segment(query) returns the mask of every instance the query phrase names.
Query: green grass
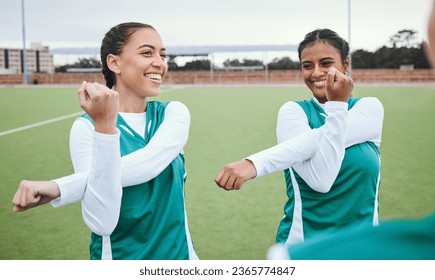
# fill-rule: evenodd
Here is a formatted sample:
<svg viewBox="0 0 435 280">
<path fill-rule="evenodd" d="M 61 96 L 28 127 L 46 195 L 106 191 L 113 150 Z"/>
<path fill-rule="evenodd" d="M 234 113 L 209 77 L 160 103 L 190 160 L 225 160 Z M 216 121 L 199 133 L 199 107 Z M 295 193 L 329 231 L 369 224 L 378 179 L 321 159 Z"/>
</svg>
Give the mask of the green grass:
<svg viewBox="0 0 435 280">
<path fill-rule="evenodd" d="M 275 144 L 275 128 L 277 112 L 286 101 L 310 98 L 309 92 L 304 87 L 186 87 L 162 93 L 159 100 L 179 100 L 188 106 L 192 117 L 189 141 L 185 148 L 188 177 L 186 193 L 186 202 L 191 233 L 197 253 L 201 259 L 264 259 L 267 249 L 273 244 L 276 230 L 286 198 L 283 174 L 279 172 L 247 182 L 240 191 L 226 192 L 216 186 L 213 179 L 223 165 Z M 21 179 L 46 180 L 70 174 L 72 170 L 68 148 L 68 137 L 73 118 L 0 137 L 1 158 L 0 163 L 0 174 L 2 181 L 0 192 L 1 225 L 0 230 L 0 259 L 88 259 L 89 231 L 82 220 L 80 207 L 78 203 L 55 209 L 48 205 L 20 213 L 13 213 L 11 201 Z M 377 96 L 382 102 L 385 109 L 383 140 L 381 147 L 382 161 L 382 180 L 380 194 L 380 220 L 405 217 L 421 217 L 435 210 L 435 180 L 432 175 L 435 165 L 435 132 L 433 128 L 435 100 L 435 88 L 361 87 L 355 89 L 354 96 Z M 0 88 L 0 132 L 52 118 L 79 112 L 75 88 Z"/>
</svg>

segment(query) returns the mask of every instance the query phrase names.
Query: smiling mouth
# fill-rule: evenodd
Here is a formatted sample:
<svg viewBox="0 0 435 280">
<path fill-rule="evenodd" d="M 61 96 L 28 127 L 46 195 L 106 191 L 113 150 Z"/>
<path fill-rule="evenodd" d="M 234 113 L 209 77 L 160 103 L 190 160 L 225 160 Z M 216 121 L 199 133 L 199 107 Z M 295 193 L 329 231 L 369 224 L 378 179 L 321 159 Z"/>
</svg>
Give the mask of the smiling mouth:
<svg viewBox="0 0 435 280">
<path fill-rule="evenodd" d="M 153 73 L 146 73 L 148 74 L 143 75 L 147 78 L 153 81 L 156 81 L 161 82 L 162 78 L 161 74 Z"/>
<path fill-rule="evenodd" d="M 314 86 L 317 87 L 321 87 L 325 86 L 326 82 L 327 81 L 324 80 L 320 81 L 313 81 Z"/>
</svg>

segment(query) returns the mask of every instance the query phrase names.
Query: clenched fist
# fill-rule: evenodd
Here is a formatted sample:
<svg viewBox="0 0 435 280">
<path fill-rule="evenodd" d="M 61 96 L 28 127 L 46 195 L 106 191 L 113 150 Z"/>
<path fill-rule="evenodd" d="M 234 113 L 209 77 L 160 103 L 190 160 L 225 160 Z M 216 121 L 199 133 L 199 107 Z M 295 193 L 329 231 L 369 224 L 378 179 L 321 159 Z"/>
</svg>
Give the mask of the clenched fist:
<svg viewBox="0 0 435 280">
<path fill-rule="evenodd" d="M 117 133 L 116 127 L 117 117 L 119 109 L 119 93 L 105 86 L 98 83 L 93 83 L 83 82 L 81 86 L 78 90 L 78 95 L 80 106 L 94 121 L 95 131 L 100 133 L 113 134 Z"/>
<path fill-rule="evenodd" d="M 354 85 L 353 80 L 339 71 L 335 67 L 331 67 L 327 74 L 326 81 L 326 97 L 328 101 L 338 101 L 347 102 L 352 92 Z"/>
<path fill-rule="evenodd" d="M 226 190 L 239 190 L 245 181 L 256 177 L 257 173 L 256 169 L 253 163 L 247 159 L 225 165 L 221 171 L 218 174 L 215 179 L 216 184 L 220 187 Z"/>
</svg>

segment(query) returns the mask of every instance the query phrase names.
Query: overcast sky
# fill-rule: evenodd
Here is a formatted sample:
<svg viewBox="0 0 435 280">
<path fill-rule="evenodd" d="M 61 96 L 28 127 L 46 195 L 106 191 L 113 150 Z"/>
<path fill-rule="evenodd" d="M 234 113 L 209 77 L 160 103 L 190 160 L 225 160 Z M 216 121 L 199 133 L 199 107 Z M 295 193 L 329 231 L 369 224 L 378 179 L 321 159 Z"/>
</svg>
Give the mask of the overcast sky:
<svg viewBox="0 0 435 280">
<path fill-rule="evenodd" d="M 26 42 L 41 42 L 51 48 L 78 46 L 99 46 L 104 33 L 114 25 L 126 21 L 139 21 L 153 25 L 159 32 L 166 46 L 212 45 L 289 44 L 298 44 L 306 34 L 316 28 L 331 28 L 348 40 L 348 0 L 270 0 L 266 1 L 250 0 L 123 0 L 25 0 Z M 426 35 L 426 20 L 433 0 L 352 0 L 351 11 L 351 49 L 364 49 L 372 51 L 388 43 L 390 36 L 403 29 L 412 29 L 418 32 L 419 38 L 424 39 Z M 0 0 L 0 47 L 22 47 L 21 0 Z"/>
</svg>

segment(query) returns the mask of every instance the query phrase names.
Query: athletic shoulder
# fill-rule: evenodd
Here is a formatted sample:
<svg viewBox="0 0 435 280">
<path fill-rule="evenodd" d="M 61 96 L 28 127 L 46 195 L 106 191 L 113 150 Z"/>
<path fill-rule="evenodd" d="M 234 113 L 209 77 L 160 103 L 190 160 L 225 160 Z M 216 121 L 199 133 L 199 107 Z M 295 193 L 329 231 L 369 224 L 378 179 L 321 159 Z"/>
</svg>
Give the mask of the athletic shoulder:
<svg viewBox="0 0 435 280">
<path fill-rule="evenodd" d="M 362 97 L 357 103 L 357 104 L 359 103 L 363 104 L 361 103 L 367 104 L 371 106 L 375 106 L 378 107 L 383 108 L 383 106 L 380 100 L 376 97 Z"/>
<path fill-rule="evenodd" d="M 354 108 L 362 109 L 365 111 L 371 112 L 374 113 L 378 113 L 382 115 L 384 114 L 384 109 L 383 105 L 379 99 L 375 97 L 363 97 L 355 104 Z"/>
<path fill-rule="evenodd" d="M 187 106 L 183 103 L 179 101 L 172 101 L 168 102 L 168 103 L 167 107 L 176 108 L 174 109 L 188 110 Z"/>
<path fill-rule="evenodd" d="M 299 112 L 303 111 L 302 107 L 295 101 L 289 101 L 285 103 L 280 107 L 279 113 L 293 112 Z"/>
<path fill-rule="evenodd" d="M 173 117 L 176 121 L 177 119 L 181 121 L 183 120 L 186 121 L 190 123 L 190 114 L 189 110 L 186 105 L 179 101 L 172 101 L 168 103 L 168 104 L 165 111 L 165 115 L 166 115 L 165 119 L 166 119 Z"/>
<path fill-rule="evenodd" d="M 166 111 L 169 112 L 173 112 L 181 114 L 185 114 L 190 115 L 190 114 L 189 110 L 186 105 L 179 101 L 172 101 L 170 102 L 169 102 L 166 108 Z"/>
<path fill-rule="evenodd" d="M 75 119 L 72 125 L 72 130 L 89 131 L 94 131 L 94 127 L 93 122 L 92 120 L 87 118 L 83 116 L 79 117 L 80 118 Z"/>
<path fill-rule="evenodd" d="M 303 109 L 297 102 L 293 101 L 289 101 L 284 104 L 281 107 L 278 113 L 278 119 L 293 117 L 304 117 L 304 115 L 306 119 L 306 115 Z"/>
</svg>

